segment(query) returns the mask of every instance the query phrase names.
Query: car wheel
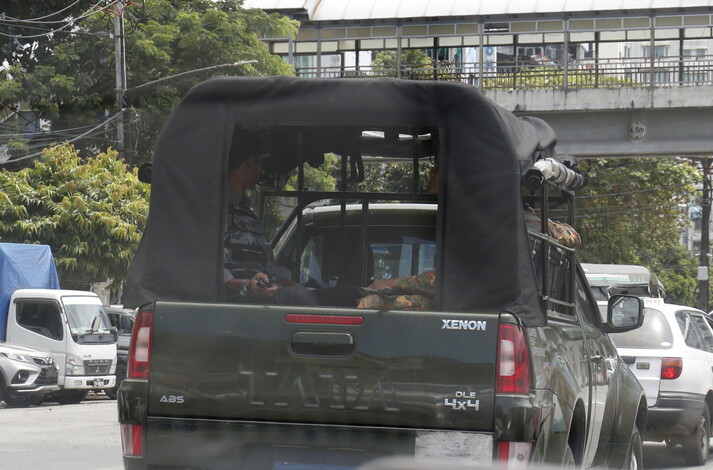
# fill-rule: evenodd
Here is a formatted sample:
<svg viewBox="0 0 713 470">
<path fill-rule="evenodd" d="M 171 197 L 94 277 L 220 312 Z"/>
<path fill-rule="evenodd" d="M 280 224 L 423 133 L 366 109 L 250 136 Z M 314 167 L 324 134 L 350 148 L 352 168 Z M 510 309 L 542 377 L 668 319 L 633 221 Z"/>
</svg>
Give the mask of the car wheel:
<svg viewBox="0 0 713 470">
<path fill-rule="evenodd" d="M 58 392 L 54 392 L 52 395 L 53 399 L 60 404 L 77 404 L 81 402 L 85 398 L 87 394 L 87 390 L 63 390 Z"/>
<path fill-rule="evenodd" d="M 637 427 L 635 425 L 630 440 L 629 449 L 627 455 L 627 459 L 623 468 L 629 470 L 643 470 L 643 445 L 640 433 Z"/>
<path fill-rule="evenodd" d="M 710 428 L 710 419 L 708 406 L 704 403 L 701 415 L 693 432 L 683 440 L 684 457 L 687 465 L 694 466 L 699 466 L 704 464 L 707 460 L 709 450 Z"/>
<path fill-rule="evenodd" d="M 44 399 L 43 395 L 11 395 L 3 397 L 3 400 L 8 406 L 12 407 L 23 408 L 21 407 L 37 406 L 41 404 Z"/>
</svg>

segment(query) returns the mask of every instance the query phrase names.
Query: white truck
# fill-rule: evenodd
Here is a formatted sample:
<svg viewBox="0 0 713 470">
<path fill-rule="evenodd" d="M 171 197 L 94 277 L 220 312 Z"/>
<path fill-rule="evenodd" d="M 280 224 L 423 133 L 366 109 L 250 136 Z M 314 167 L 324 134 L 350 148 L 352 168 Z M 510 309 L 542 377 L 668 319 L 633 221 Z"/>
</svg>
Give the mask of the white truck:
<svg viewBox="0 0 713 470">
<path fill-rule="evenodd" d="M 115 383 L 115 372 L 117 360 L 117 331 L 112 328 L 99 296 L 89 291 L 60 290 L 50 246 L 23 244 L 0 243 L 0 339 L 20 345 L 47 350 L 51 353 L 58 367 L 58 383 L 60 390 L 52 393 L 52 398 L 60 404 L 81 402 L 89 390 L 112 388 Z"/>
</svg>

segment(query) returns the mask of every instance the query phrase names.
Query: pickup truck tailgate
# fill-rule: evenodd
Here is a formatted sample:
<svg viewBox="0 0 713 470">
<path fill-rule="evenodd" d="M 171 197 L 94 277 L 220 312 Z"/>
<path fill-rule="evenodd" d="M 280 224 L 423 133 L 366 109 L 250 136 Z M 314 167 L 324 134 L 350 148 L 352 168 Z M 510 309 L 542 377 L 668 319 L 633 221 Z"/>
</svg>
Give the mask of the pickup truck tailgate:
<svg viewBox="0 0 713 470">
<path fill-rule="evenodd" d="M 148 410 L 150 416 L 212 419 L 383 426 L 480 431 L 492 431 L 498 316 L 493 314 L 457 314 L 433 312 L 413 312 L 218 304 L 195 304 L 160 302 L 155 305 Z M 355 324 L 339 324 L 346 316 L 351 317 Z M 332 324 L 323 322 L 328 316 L 337 317 Z"/>
</svg>

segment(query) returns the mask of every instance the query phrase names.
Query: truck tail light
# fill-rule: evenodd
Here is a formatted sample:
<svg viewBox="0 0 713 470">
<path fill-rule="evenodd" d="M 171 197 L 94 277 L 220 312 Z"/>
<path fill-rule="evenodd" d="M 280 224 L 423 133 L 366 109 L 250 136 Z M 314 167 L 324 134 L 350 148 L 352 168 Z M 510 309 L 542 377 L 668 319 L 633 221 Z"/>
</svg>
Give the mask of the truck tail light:
<svg viewBox="0 0 713 470">
<path fill-rule="evenodd" d="M 143 432 L 141 425 L 129 424 L 120 424 L 123 455 L 132 456 L 143 456 L 142 438 Z"/>
<path fill-rule="evenodd" d="M 498 443 L 498 458 L 499 464 L 498 468 L 505 470 L 512 470 L 525 469 L 529 462 L 532 444 L 531 442 L 508 442 L 502 441 Z"/>
<path fill-rule="evenodd" d="M 678 378 L 681 374 L 683 365 L 682 358 L 678 358 L 664 357 L 662 360 L 661 373 L 660 378 L 664 380 L 669 380 Z"/>
<path fill-rule="evenodd" d="M 522 329 L 516 325 L 512 324 L 499 324 L 497 360 L 496 368 L 497 376 L 497 393 L 530 393 L 530 367 L 529 354 L 525 335 Z"/>
<path fill-rule="evenodd" d="M 131 378 L 148 379 L 150 371 L 150 357 L 154 317 L 153 312 L 147 311 L 143 311 L 138 314 L 132 334 L 129 352 L 127 377 Z"/>
</svg>

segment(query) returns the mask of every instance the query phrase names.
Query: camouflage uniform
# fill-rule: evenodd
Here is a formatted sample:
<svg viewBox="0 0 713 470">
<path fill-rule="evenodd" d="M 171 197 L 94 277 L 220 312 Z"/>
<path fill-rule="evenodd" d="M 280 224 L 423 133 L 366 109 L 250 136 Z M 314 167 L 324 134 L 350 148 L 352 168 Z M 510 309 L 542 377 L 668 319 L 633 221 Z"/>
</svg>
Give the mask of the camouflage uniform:
<svg viewBox="0 0 713 470">
<path fill-rule="evenodd" d="M 400 278 L 396 287 L 390 288 L 394 295 L 378 295 L 374 294 L 366 296 L 360 299 L 357 308 L 363 308 L 386 310 L 414 310 L 418 311 L 431 309 L 433 306 L 433 299 L 435 292 L 435 271 L 427 271 L 418 275 Z"/>
</svg>

